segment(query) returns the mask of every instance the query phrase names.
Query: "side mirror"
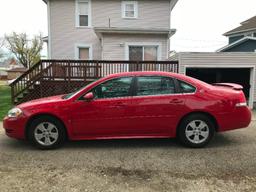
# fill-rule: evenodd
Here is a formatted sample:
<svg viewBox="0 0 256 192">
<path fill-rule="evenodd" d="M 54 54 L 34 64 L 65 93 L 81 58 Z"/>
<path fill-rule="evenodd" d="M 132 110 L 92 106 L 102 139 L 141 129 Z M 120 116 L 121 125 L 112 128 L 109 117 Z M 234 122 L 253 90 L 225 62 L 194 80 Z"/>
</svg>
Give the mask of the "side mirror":
<svg viewBox="0 0 256 192">
<path fill-rule="evenodd" d="M 94 96 L 92 92 L 90 92 L 83 96 L 83 97 L 86 101 L 90 101 L 94 99 Z"/>
</svg>

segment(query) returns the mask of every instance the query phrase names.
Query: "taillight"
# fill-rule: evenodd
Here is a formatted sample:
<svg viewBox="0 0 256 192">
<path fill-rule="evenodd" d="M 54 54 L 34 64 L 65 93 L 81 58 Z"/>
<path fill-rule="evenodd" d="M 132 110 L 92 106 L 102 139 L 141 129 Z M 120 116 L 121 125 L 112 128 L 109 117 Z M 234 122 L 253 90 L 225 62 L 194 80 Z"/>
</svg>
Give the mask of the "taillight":
<svg viewBox="0 0 256 192">
<path fill-rule="evenodd" d="M 245 96 L 243 92 L 241 91 L 240 90 L 239 98 L 235 106 L 238 107 L 243 107 L 247 106 L 247 104 Z"/>
</svg>

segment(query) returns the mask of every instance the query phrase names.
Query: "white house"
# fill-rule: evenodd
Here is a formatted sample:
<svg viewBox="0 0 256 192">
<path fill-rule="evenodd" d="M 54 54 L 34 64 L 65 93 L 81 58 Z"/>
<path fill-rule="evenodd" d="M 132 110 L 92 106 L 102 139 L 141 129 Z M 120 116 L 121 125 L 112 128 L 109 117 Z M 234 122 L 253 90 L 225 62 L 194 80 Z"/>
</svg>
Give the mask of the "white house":
<svg viewBox="0 0 256 192">
<path fill-rule="evenodd" d="M 48 54 L 50 59 L 79 59 L 102 60 L 167 60 L 170 44 L 170 37 L 174 34 L 176 30 L 171 28 L 171 13 L 178 0 L 97 0 L 44 0 L 48 8 L 48 38 L 44 40 L 48 41 Z"/>
</svg>

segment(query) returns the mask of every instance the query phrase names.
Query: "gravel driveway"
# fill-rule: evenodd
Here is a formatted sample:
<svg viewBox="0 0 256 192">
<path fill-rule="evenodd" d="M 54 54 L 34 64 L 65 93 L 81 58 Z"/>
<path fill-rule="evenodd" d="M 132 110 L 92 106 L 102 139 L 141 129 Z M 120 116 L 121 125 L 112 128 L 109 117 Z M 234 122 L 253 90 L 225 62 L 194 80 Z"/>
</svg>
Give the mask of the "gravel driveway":
<svg viewBox="0 0 256 192">
<path fill-rule="evenodd" d="M 146 192 L 155 191 L 230 191 L 235 192 L 248 191 L 256 191 L 256 121 L 254 121 L 249 128 L 225 133 L 218 134 L 206 149 L 192 149 L 184 148 L 178 145 L 175 140 L 162 139 L 132 140 L 91 141 L 73 142 L 67 143 L 63 148 L 52 151 L 43 151 L 37 150 L 31 147 L 24 141 L 16 141 L 5 136 L 0 124 L 0 192 L 21 191 L 58 191 L 62 192 L 66 191 L 70 192 L 75 191 L 112 191 L 123 192 L 130 191 L 137 192 L 144 191 Z"/>
</svg>

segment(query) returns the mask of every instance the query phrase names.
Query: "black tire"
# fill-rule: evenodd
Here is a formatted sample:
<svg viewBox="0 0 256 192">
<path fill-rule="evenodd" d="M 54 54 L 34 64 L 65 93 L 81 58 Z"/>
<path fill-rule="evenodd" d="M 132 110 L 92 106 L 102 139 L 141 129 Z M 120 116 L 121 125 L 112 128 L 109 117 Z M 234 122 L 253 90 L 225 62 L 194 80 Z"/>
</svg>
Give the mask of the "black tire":
<svg viewBox="0 0 256 192">
<path fill-rule="evenodd" d="M 42 116 L 33 120 L 30 124 L 28 128 L 28 139 L 31 144 L 36 147 L 40 149 L 46 150 L 53 149 L 60 147 L 66 140 L 66 132 L 65 128 L 61 122 L 57 119 L 53 117 L 49 116 Z M 45 145 L 42 144 L 44 141 L 42 137 L 42 143 L 41 143 L 36 139 L 35 135 L 35 131 L 38 131 L 37 127 L 43 124 L 43 126 L 47 125 L 48 122 L 48 125 L 53 125 L 54 127 L 55 134 L 59 136 L 54 137 L 56 138 L 51 138 L 51 136 L 46 136 L 51 140 L 49 141 L 53 140 L 52 143 Z"/>
<path fill-rule="evenodd" d="M 178 128 L 177 133 L 178 138 L 181 143 L 182 144 L 187 147 L 196 148 L 201 148 L 205 146 L 210 142 L 213 137 L 215 133 L 215 126 L 213 121 L 207 116 L 203 114 L 192 114 L 183 119 Z M 194 130 L 191 125 L 193 125 L 194 122 L 196 126 L 199 126 L 201 122 L 202 123 L 206 123 L 202 125 L 206 125 L 202 132 L 205 131 L 206 134 L 203 136 L 205 136 L 204 138 L 201 134 L 201 129 L 200 131 L 198 127 L 197 130 Z M 198 141 L 200 143 L 195 143 L 196 141 L 192 142 L 191 140 L 194 140 L 196 136 L 196 134 L 200 141 L 201 138 L 201 142 Z M 186 135 L 186 130 L 189 131 L 190 131 L 195 135 L 187 136 Z M 208 126 L 208 130 L 207 128 Z M 207 130 L 207 134 L 206 132 Z"/>
</svg>

